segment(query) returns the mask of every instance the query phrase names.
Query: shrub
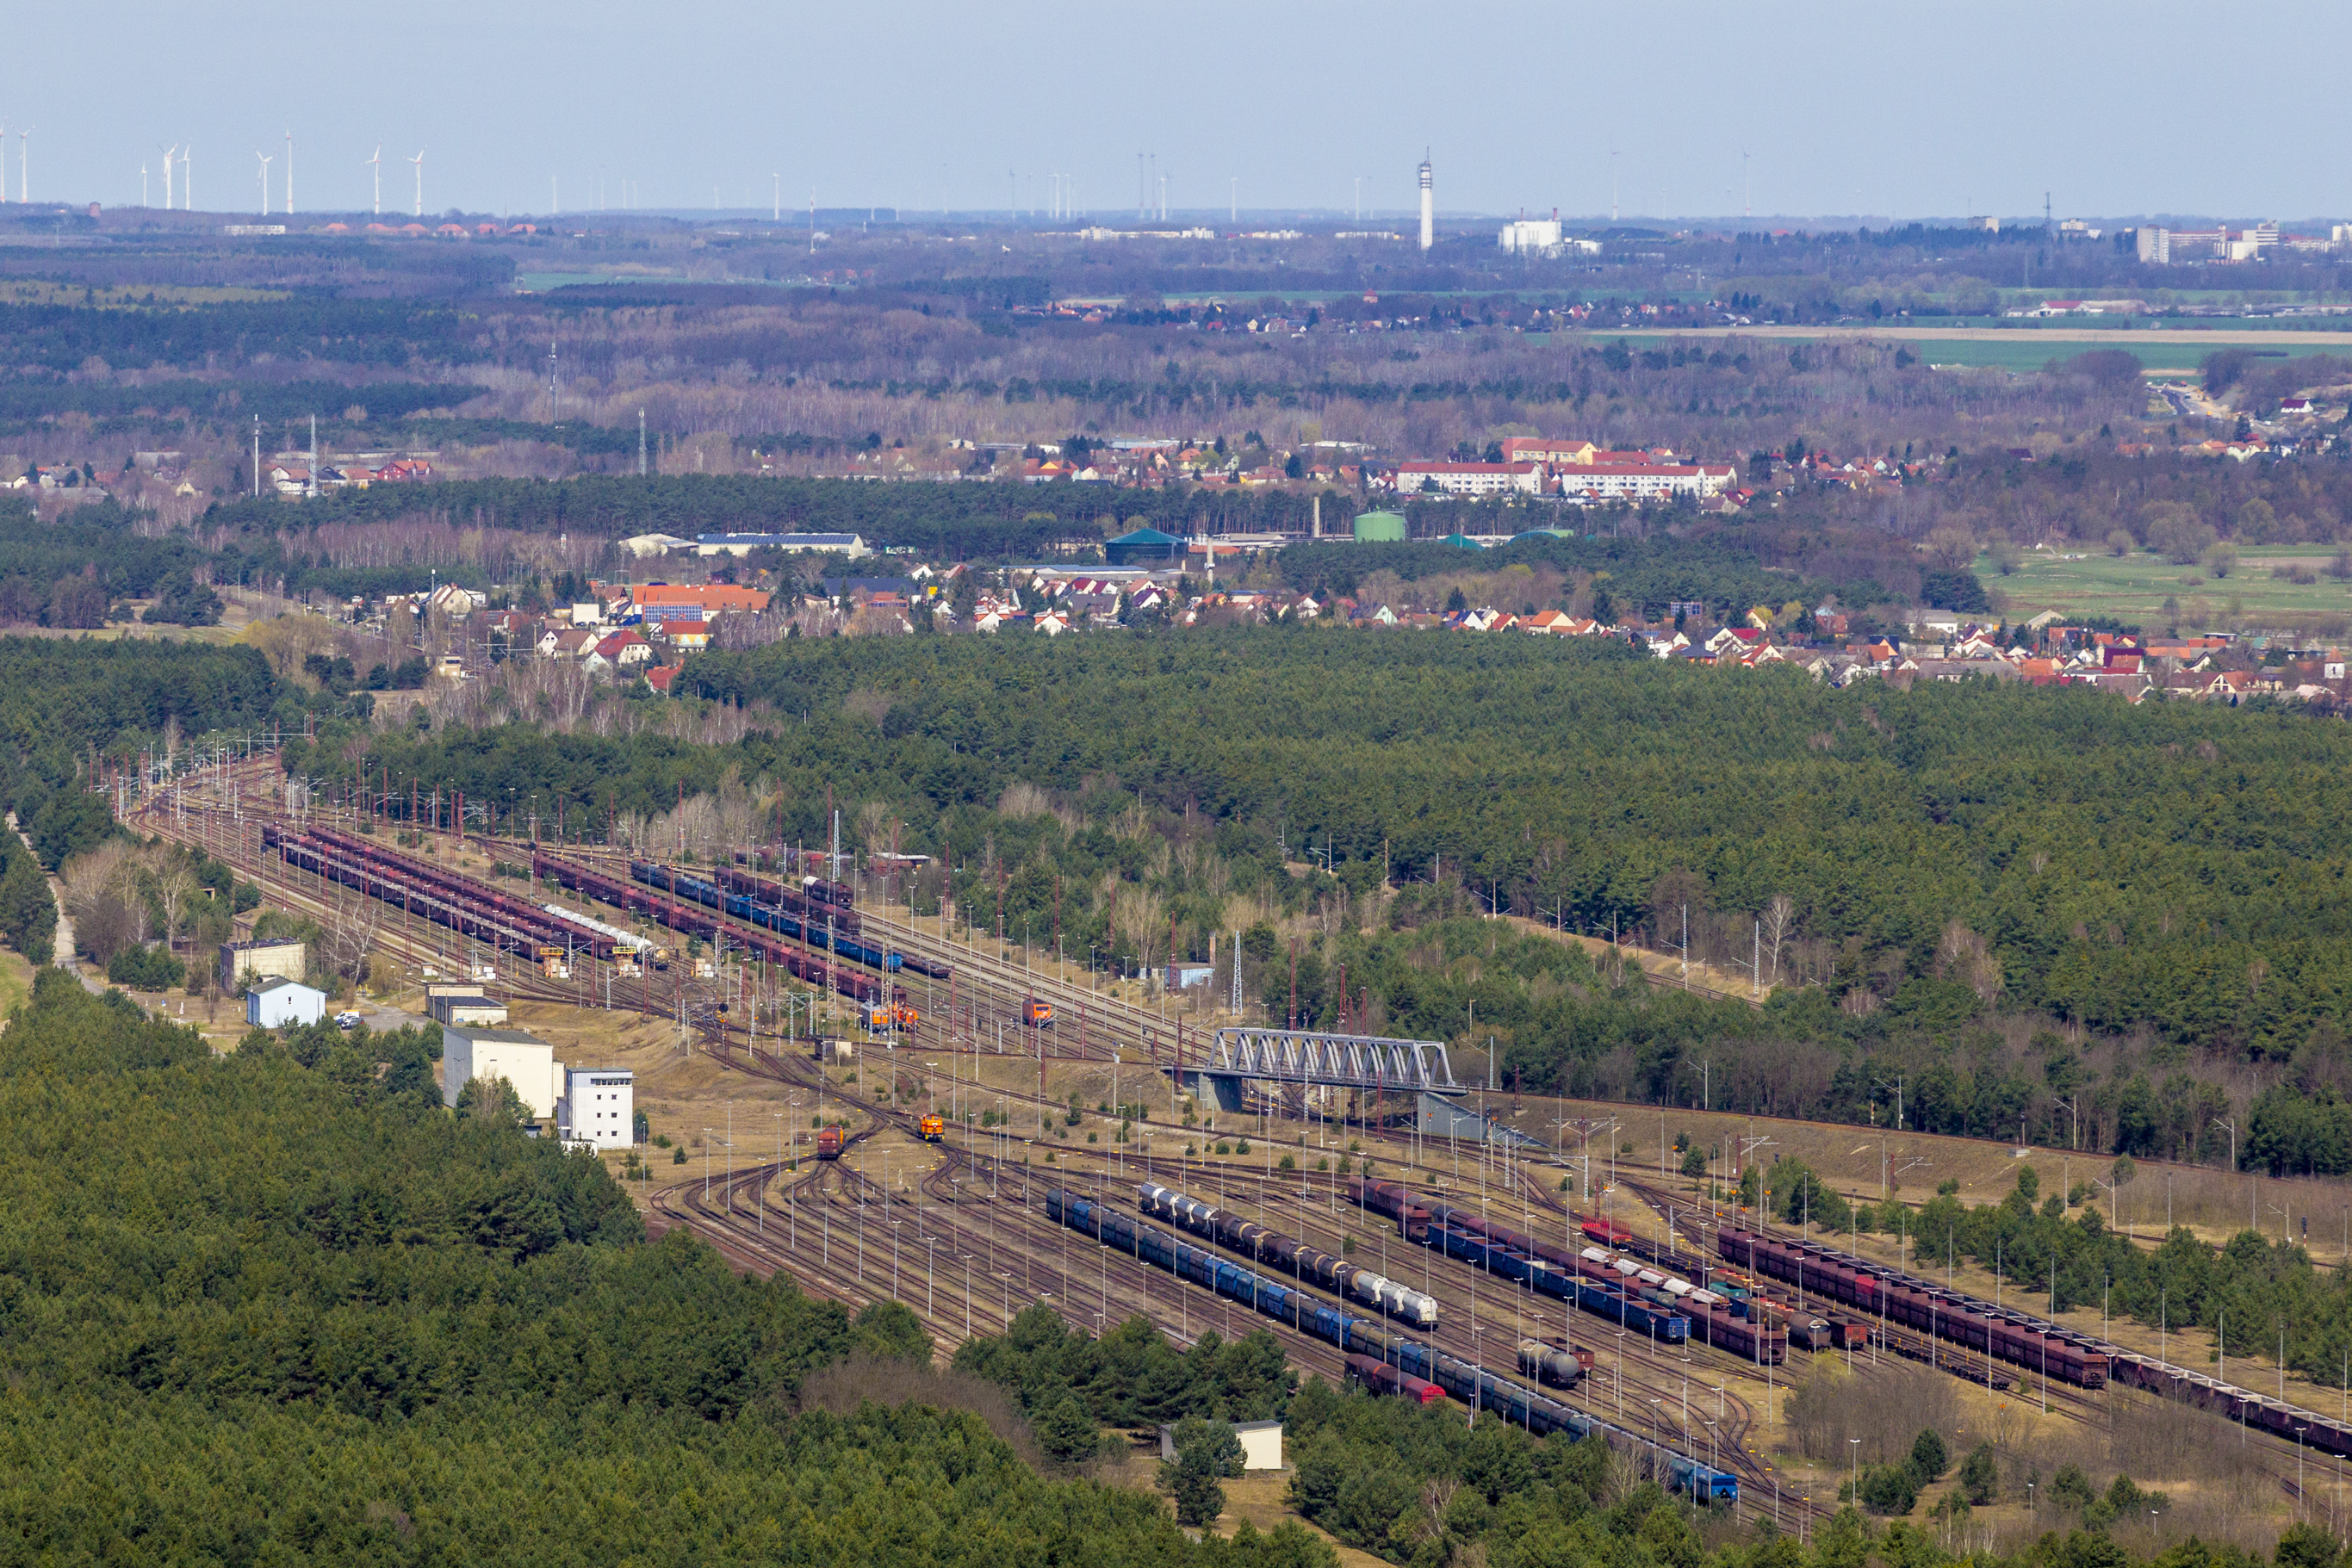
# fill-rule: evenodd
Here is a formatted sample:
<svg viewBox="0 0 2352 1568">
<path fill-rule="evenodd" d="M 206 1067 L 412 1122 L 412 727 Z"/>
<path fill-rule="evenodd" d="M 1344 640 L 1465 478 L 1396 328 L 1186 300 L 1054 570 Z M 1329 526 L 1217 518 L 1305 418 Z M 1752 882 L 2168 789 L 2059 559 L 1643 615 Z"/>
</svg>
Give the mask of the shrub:
<svg viewBox="0 0 2352 1568">
<path fill-rule="evenodd" d="M 1859 1500 L 1874 1512 L 1890 1516 L 1907 1515 L 1915 1506 L 1919 1485 L 1918 1479 L 1907 1464 L 1900 1466 L 1873 1466 L 1862 1474 Z"/>
<path fill-rule="evenodd" d="M 119 949 L 107 963 L 107 978 L 113 984 L 143 990 L 160 990 L 184 983 L 186 973 L 184 963 L 162 947 L 144 946 L 134 946 Z"/>
<path fill-rule="evenodd" d="M 1990 1443 L 1981 1443 L 1968 1455 L 1961 1466 L 1958 1477 L 1958 1491 L 1970 1505 L 1982 1506 L 1992 1503 L 1999 1495 L 1999 1466 Z"/>
</svg>

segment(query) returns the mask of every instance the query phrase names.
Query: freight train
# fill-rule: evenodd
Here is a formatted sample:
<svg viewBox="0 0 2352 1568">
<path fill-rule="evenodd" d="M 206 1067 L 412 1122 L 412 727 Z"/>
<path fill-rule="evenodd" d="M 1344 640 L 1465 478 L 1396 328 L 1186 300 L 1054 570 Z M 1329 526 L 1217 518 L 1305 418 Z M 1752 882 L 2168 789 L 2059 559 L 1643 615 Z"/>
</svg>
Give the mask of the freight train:
<svg viewBox="0 0 2352 1568">
<path fill-rule="evenodd" d="M 358 836 L 323 828 L 302 830 L 265 822 L 261 841 L 288 864 L 401 907 L 404 911 L 502 950 L 539 957 L 547 948 L 612 961 L 619 938 L 612 930 L 545 910 L 525 899 Z"/>
<path fill-rule="evenodd" d="M 809 985 L 837 992 L 870 1007 L 905 1009 L 908 1000 L 905 988 L 773 936 L 721 925 L 715 915 L 705 915 L 700 903 L 683 903 L 590 867 L 534 852 L 531 873 L 619 907 L 645 914 L 674 929 L 741 946 Z M 667 971 L 667 964 L 656 958 L 654 968 Z"/>
<path fill-rule="evenodd" d="M 2046 1354 L 2049 1376 L 2093 1388 L 2110 1381 L 2181 1401 L 2231 1420 L 2340 1458 L 2352 1458 L 2352 1424 L 2285 1403 L 2070 1329 L 2030 1317 L 1814 1242 L 1781 1240 L 1727 1228 L 1718 1232 L 1718 1249 L 1727 1259 L 1774 1278 L 1969 1346 L 2034 1375 L 2042 1372 Z"/>
<path fill-rule="evenodd" d="M 893 951 L 858 936 L 859 921 L 853 912 L 829 902 L 793 895 L 793 904 L 780 904 L 745 889 L 747 885 L 783 892 L 768 880 L 721 868 L 715 881 L 693 876 L 657 862 L 632 860 L 629 873 L 637 882 L 699 903 L 809 946 L 887 972 L 909 970 L 940 980 L 950 977 L 949 965 Z"/>
<path fill-rule="evenodd" d="M 1731 1263 L 1839 1301 L 1869 1315 L 1912 1327 L 2007 1364 L 2086 1388 L 2104 1387 L 2108 1376 L 2108 1356 L 2097 1349 L 2063 1338 L 2025 1318 L 1978 1308 L 1923 1281 L 1912 1281 L 1812 1243 L 1779 1241 L 1727 1225 L 1717 1230 L 1717 1251 Z"/>
<path fill-rule="evenodd" d="M 1274 1264 L 1304 1281 L 1320 1285 L 1422 1328 L 1434 1327 L 1439 1315 L 1435 1298 L 1391 1281 L 1347 1260 L 1337 1258 L 1255 1222 L 1156 1184 L 1145 1183 L 1137 1187 L 1138 1209 L 1262 1261 Z"/>
<path fill-rule="evenodd" d="M 1273 1320 L 1399 1374 L 1396 1391 L 1423 1397 L 1402 1382 L 1406 1375 L 1539 1436 L 1561 1430 L 1573 1439 L 1597 1434 L 1614 1449 L 1654 1458 L 1660 1483 L 1704 1500 L 1737 1503 L 1738 1478 L 1664 1448 L 1633 1431 L 1591 1416 L 1544 1394 L 1389 1329 L 1376 1319 L 1356 1315 L 1271 1276 L 1258 1273 L 1082 1195 L 1053 1187 L 1045 1195 L 1046 1212 L 1053 1219 L 1108 1247 L 1246 1305 Z"/>
<path fill-rule="evenodd" d="M 1761 1318 L 1747 1317 L 1745 1306 L 1591 1247 L 1572 1252 L 1464 1208 L 1416 1195 L 1400 1184 L 1359 1180 L 1349 1182 L 1349 1195 L 1360 1206 L 1398 1220 L 1401 1235 L 1665 1343 L 1698 1339 L 1759 1365 L 1781 1364 L 1787 1354 L 1786 1330 Z"/>
<path fill-rule="evenodd" d="M 861 929 L 860 917 L 852 910 L 813 896 L 792 885 L 730 867 L 716 868 L 711 879 L 727 891 L 740 894 L 803 918 L 814 915 L 821 925 L 829 918 L 836 931 L 855 936 Z"/>
<path fill-rule="evenodd" d="M 632 860 L 629 870 L 634 880 L 679 897 L 688 898 L 730 915 L 773 930 L 788 937 L 876 968 L 889 970 L 900 967 L 900 956 L 845 933 L 832 924 L 830 905 L 805 919 L 742 894 L 727 892 L 712 882 L 653 862 Z"/>
<path fill-rule="evenodd" d="M 1397 1396 L 1423 1406 L 1442 1402 L 1447 1396 L 1444 1390 L 1434 1384 L 1364 1355 L 1350 1353 L 1343 1358 L 1348 1383 L 1375 1394 Z"/>
</svg>

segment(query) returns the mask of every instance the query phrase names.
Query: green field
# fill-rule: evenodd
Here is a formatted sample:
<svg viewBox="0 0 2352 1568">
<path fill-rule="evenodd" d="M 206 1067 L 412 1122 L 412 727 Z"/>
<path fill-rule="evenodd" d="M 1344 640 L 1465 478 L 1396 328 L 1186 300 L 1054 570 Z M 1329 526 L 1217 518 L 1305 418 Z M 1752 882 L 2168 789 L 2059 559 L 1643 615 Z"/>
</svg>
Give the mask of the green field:
<svg viewBox="0 0 2352 1568">
<path fill-rule="evenodd" d="M 1990 555 L 1980 557 L 1976 569 L 1990 591 L 2000 597 L 2007 620 L 2022 620 L 2052 609 L 2066 616 L 2107 616 L 2155 631 L 2295 628 L 2337 636 L 2352 622 L 2352 584 L 2324 574 L 2333 550 L 2324 545 L 2247 547 L 2228 579 L 2216 580 L 2200 567 L 2177 566 L 2144 549 L 2118 559 L 2100 550 L 2082 559 L 2061 560 L 2030 550 L 2012 574 L 2001 575 Z M 2272 575 L 2274 569 L 2300 565 L 2319 575 L 2316 583 L 2300 584 Z"/>
</svg>

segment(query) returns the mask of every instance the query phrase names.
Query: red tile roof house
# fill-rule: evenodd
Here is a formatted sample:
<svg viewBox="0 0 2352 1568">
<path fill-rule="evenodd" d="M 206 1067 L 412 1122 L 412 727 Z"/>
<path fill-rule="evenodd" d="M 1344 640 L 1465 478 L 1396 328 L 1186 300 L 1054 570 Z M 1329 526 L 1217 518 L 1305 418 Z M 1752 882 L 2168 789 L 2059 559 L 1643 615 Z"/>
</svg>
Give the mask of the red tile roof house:
<svg viewBox="0 0 2352 1568">
<path fill-rule="evenodd" d="M 632 627 L 611 633 L 596 643 L 594 653 L 617 668 L 625 669 L 651 663 L 654 655 L 653 645 Z"/>
</svg>

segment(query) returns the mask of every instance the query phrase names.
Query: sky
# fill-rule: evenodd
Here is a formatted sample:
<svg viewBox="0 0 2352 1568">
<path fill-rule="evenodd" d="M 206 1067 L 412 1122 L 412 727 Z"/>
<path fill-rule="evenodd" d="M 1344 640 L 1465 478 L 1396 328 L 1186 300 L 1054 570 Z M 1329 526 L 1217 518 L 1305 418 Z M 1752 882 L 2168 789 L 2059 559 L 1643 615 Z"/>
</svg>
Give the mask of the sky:
<svg viewBox="0 0 2352 1568">
<path fill-rule="evenodd" d="M 281 211 L 289 131 L 298 214 L 368 211 L 379 143 L 385 211 L 411 210 L 421 150 L 425 209 L 522 214 L 615 208 L 895 207 L 1050 214 L 1058 187 L 1074 212 L 1117 223 L 1137 213 L 1139 153 L 1166 181 L 1171 211 L 1401 214 L 1415 203 L 1414 167 L 1429 149 L 1442 213 L 1628 217 L 2038 215 L 2047 191 L 2058 216 L 2352 217 L 2352 175 L 2334 149 L 2341 61 L 2352 56 L 2352 5 L 2280 0 L 2243 17 L 2174 0 L 1948 3 L 1689 0 L 1633 5 L 1195 0 L 1186 6 L 1038 0 L 987 8 L 917 0 L 857 6 L 609 0 L 418 0 L 376 8 L 243 0 L 194 12 L 152 0 L 79 0 L 16 8 L 0 33 L 16 60 L 104 60 L 93 70 L 18 71 L 0 92 L 9 196 L 116 205 L 162 201 L 163 148 L 190 145 L 198 208 L 257 214 L 267 152 L 273 213 Z"/>
</svg>

